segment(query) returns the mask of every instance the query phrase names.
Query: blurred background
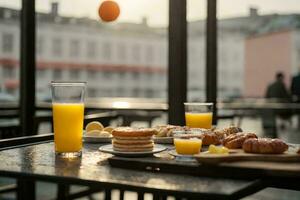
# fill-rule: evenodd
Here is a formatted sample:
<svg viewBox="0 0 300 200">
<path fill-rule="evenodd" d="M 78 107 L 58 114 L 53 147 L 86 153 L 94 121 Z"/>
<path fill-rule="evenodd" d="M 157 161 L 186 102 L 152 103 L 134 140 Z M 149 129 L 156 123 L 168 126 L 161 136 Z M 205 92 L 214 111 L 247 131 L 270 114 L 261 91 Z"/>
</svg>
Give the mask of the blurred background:
<svg viewBox="0 0 300 200">
<path fill-rule="evenodd" d="M 55 1 L 37 0 L 36 5 L 37 16 L 36 57 L 36 95 L 37 101 L 50 101 L 50 84 L 51 80 L 62 81 L 88 81 L 87 95 L 88 99 L 110 97 L 145 98 L 158 99 L 162 102 L 167 102 L 168 58 L 168 0 L 117 0 L 121 10 L 120 17 L 115 22 L 107 23 L 100 20 L 98 14 L 98 7 L 102 1 L 96 0 L 60 0 Z M 296 0 L 243 0 L 239 1 L 231 0 L 219 0 L 218 8 L 218 102 L 259 102 L 266 97 L 292 100 L 291 89 L 291 80 L 300 70 L 300 2 Z M 21 4 L 20 0 L 0 0 L 0 102 L 18 102 L 19 94 L 20 21 L 19 17 Z M 205 101 L 205 48 L 206 0 L 188 0 L 188 101 Z M 267 87 L 275 81 L 279 72 L 283 75 L 283 82 L 289 96 L 267 96 Z M 241 124 L 262 133 L 264 126 L 261 116 L 251 114 L 249 119 L 245 112 L 245 117 L 250 122 Z M 291 114 L 282 120 L 285 121 L 281 127 L 297 127 L 297 117 Z M 166 123 L 166 117 L 161 117 L 157 123 Z M 228 113 L 221 109 L 220 113 Z M 218 124 L 222 126 L 222 119 Z M 225 120 L 225 124 L 232 123 Z"/>
<path fill-rule="evenodd" d="M 51 102 L 50 81 L 88 81 L 87 96 L 90 101 L 102 99 L 109 101 L 116 99 L 120 107 L 125 106 L 127 100 L 168 103 L 168 32 L 169 0 L 116 0 L 122 10 L 119 17 L 115 22 L 105 23 L 99 19 L 98 8 L 103 0 L 36 0 L 36 102 Z M 219 114 L 218 127 L 224 127 L 233 124 L 241 127 L 245 130 L 273 137 L 279 137 L 289 142 L 300 143 L 299 126 L 300 128 L 299 82 L 292 84 L 293 77 L 300 73 L 300 0 L 218 0 L 218 75 L 218 100 Z M 0 129 L 6 130 L 10 127 L 19 127 L 19 110 L 6 109 L 8 104 L 19 105 L 20 73 L 20 18 L 21 0 L 0 0 Z M 187 0 L 188 39 L 188 101 L 205 101 L 206 59 L 206 0 Z M 166 112 L 152 114 L 135 112 L 135 118 L 130 121 L 135 126 L 148 126 L 167 123 Z M 284 196 L 288 199 L 299 199 L 299 193 L 288 192 L 284 190 L 277 191 L 269 189 L 263 193 L 246 199 L 274 199 L 277 193 L 280 200 Z M 52 115 L 44 111 L 39 111 L 37 119 L 47 123 L 39 127 L 37 133 L 50 133 L 51 127 Z M 51 191 L 46 184 L 47 190 L 38 191 L 40 197 L 47 196 L 44 191 Z M 12 136 L 0 131 L 0 139 Z M 117 120 L 111 122 L 117 125 L 121 124 Z M 298 88 L 298 95 L 292 89 Z M 122 115 L 128 117 L 128 112 Z M 126 101 L 119 101 L 125 97 Z"/>
</svg>

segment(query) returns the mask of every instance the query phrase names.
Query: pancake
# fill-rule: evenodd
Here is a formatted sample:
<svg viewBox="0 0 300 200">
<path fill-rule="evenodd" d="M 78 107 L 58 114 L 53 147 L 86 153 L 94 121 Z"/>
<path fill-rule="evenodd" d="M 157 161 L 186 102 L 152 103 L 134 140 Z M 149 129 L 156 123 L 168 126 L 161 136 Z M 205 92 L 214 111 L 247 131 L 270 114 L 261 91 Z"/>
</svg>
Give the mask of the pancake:
<svg viewBox="0 0 300 200">
<path fill-rule="evenodd" d="M 143 140 L 145 139 L 135 140 L 123 139 L 125 140 L 121 139 L 118 139 L 114 138 L 113 141 L 113 143 L 122 144 L 130 145 L 133 144 L 147 144 L 152 143 L 154 142 L 150 139 L 147 139 Z"/>
<path fill-rule="evenodd" d="M 151 137 L 156 133 L 155 129 L 147 128 L 140 128 L 122 127 L 118 127 L 120 128 L 115 128 L 112 132 L 113 138 L 112 142 L 113 148 L 115 151 L 126 152 L 139 152 L 152 151 L 154 146 L 153 138 Z"/>
<path fill-rule="evenodd" d="M 152 138 L 152 136 L 148 136 L 142 137 L 143 136 L 139 137 L 125 137 L 127 136 L 121 137 L 122 136 L 118 137 L 120 136 L 114 136 L 114 139 L 123 140 L 151 140 Z"/>
<path fill-rule="evenodd" d="M 113 147 L 121 148 L 126 149 L 139 149 L 146 148 L 144 149 L 153 148 L 154 144 L 153 143 L 143 144 L 132 144 L 128 145 L 124 144 L 113 143 Z"/>
<path fill-rule="evenodd" d="M 141 128 L 123 127 L 117 127 L 119 128 L 115 128 L 112 132 L 112 135 L 118 137 L 139 137 L 152 136 L 156 134 L 158 132 L 154 129 L 150 128 Z"/>
<path fill-rule="evenodd" d="M 123 152 L 151 152 L 153 149 L 153 147 L 149 148 L 151 147 L 147 148 L 140 148 L 128 149 L 122 148 L 114 147 L 112 148 L 116 151 Z"/>
</svg>

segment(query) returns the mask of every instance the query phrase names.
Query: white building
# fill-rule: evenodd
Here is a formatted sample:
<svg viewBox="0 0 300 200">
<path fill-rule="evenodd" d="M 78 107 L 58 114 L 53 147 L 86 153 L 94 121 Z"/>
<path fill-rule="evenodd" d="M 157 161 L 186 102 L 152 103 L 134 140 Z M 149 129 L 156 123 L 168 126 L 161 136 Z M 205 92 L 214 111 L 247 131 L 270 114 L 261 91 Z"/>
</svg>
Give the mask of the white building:
<svg viewBox="0 0 300 200">
<path fill-rule="evenodd" d="M 50 13 L 37 13 L 37 93 L 39 97 L 49 96 L 49 83 L 53 80 L 61 80 L 88 81 L 88 97 L 115 97 L 119 96 L 134 97 L 148 97 L 167 98 L 167 41 L 167 29 L 149 27 L 145 19 L 141 24 L 124 23 L 105 25 L 99 21 L 83 18 L 74 18 L 59 16 L 54 5 Z M 276 19 L 290 18 L 295 15 L 289 15 L 281 17 L 277 15 L 258 16 L 256 10 L 252 9 L 251 14 L 247 17 L 232 18 L 219 21 L 219 35 L 218 39 L 219 45 L 218 57 L 219 73 L 218 72 L 220 97 L 240 96 L 243 90 L 244 64 L 244 41 L 247 36 L 265 28 Z M 0 85 L 2 90 L 12 94 L 17 97 L 18 95 L 20 36 L 19 23 L 19 11 L 6 8 L 0 8 Z M 189 90 L 189 99 L 203 99 L 205 88 L 205 21 L 189 22 L 188 56 Z"/>
</svg>

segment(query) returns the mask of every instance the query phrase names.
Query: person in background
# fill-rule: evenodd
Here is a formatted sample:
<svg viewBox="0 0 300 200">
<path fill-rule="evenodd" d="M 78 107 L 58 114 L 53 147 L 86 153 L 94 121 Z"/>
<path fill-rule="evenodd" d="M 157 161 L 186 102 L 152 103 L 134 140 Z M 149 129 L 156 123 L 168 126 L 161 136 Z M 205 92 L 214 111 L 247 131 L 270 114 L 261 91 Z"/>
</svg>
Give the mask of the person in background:
<svg viewBox="0 0 300 200">
<path fill-rule="evenodd" d="M 293 100 L 295 100 L 295 102 L 300 102 L 300 69 L 299 67 L 299 71 L 297 75 L 292 78 L 291 87 L 291 93 L 293 97 Z"/>
<path fill-rule="evenodd" d="M 297 75 L 292 78 L 291 87 L 291 91 L 292 97 L 294 102 L 300 103 L 300 69 L 299 67 L 299 71 Z M 300 129 L 300 115 L 298 112 L 298 129 Z"/>
<path fill-rule="evenodd" d="M 265 97 L 268 98 L 272 98 L 276 99 L 281 102 L 289 102 L 290 100 L 290 95 L 284 82 L 284 75 L 282 72 L 278 72 L 276 75 L 276 77 L 275 81 L 268 86 L 267 89 Z"/>
<path fill-rule="evenodd" d="M 265 98 L 274 100 L 277 102 L 290 102 L 291 98 L 286 86 L 284 82 L 284 75 L 281 71 L 276 73 L 275 81 L 268 85 L 265 96 Z M 289 111 L 283 110 L 276 111 L 271 109 L 264 111 L 263 124 L 264 131 L 266 136 L 275 137 L 277 137 L 276 118 L 276 116 L 278 116 L 285 121 L 290 121 L 290 118 L 291 114 Z M 282 129 L 286 128 L 284 123 L 280 125 L 281 130 Z"/>
</svg>

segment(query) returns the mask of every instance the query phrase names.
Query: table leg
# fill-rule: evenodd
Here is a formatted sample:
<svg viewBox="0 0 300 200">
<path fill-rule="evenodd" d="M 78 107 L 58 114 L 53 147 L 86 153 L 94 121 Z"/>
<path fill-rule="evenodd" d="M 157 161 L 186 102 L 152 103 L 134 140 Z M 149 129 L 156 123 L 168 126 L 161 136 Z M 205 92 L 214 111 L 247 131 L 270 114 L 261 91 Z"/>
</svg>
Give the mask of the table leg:
<svg viewBox="0 0 300 200">
<path fill-rule="evenodd" d="M 144 193 L 142 192 L 138 192 L 138 200 L 144 200 Z"/>
<path fill-rule="evenodd" d="M 111 200 L 111 190 L 109 189 L 105 189 L 105 200 Z"/>
<path fill-rule="evenodd" d="M 33 180 L 23 179 L 18 179 L 17 182 L 17 198 L 18 200 L 27 199 L 34 200 L 36 199 L 35 190 L 35 182 Z"/>
<path fill-rule="evenodd" d="M 62 184 L 58 184 L 57 195 L 57 199 L 63 199 L 61 200 L 66 199 L 67 199 L 67 198 L 70 193 L 70 186 L 68 185 Z"/>
</svg>

